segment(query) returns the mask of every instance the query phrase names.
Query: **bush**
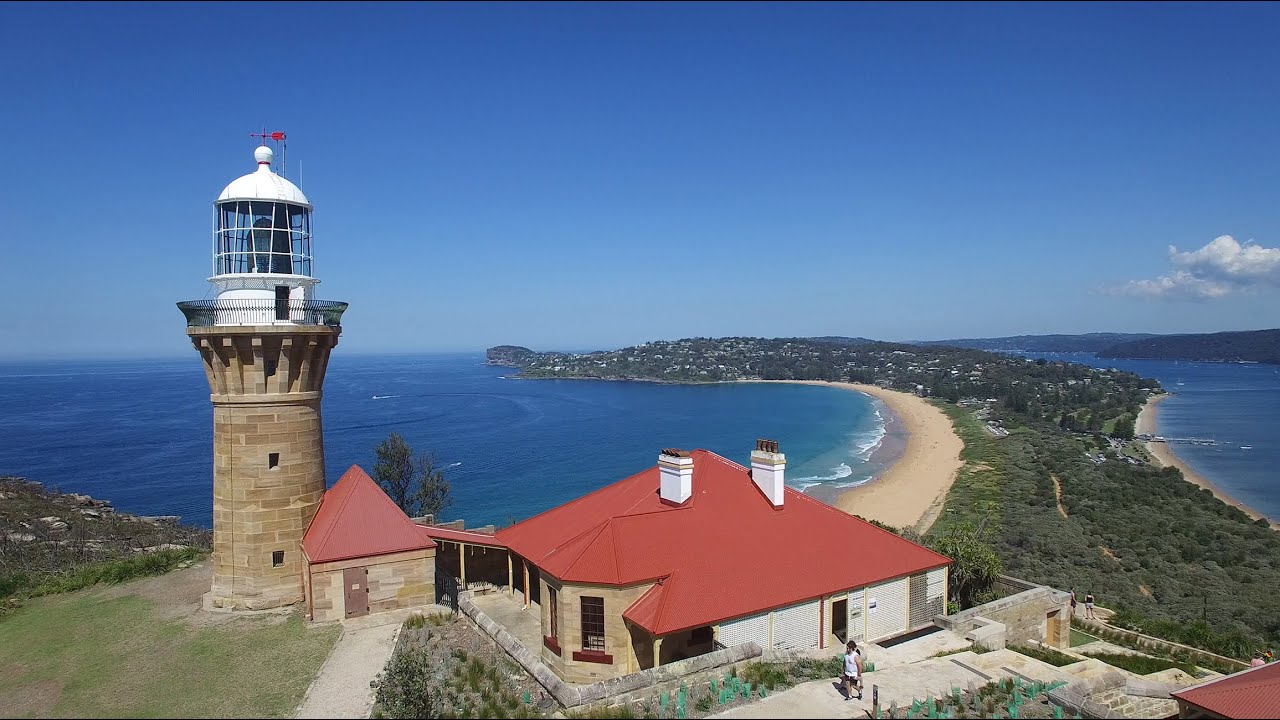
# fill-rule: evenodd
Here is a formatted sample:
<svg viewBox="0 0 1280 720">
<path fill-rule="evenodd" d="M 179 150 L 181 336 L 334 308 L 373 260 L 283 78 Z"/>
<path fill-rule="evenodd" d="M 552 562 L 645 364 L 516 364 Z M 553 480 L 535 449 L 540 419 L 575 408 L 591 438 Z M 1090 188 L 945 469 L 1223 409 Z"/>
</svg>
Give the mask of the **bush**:
<svg viewBox="0 0 1280 720">
<path fill-rule="evenodd" d="M 1026 645 L 1017 644 L 1010 645 L 1008 649 L 1059 667 L 1077 662 L 1077 659 L 1066 654 L 1050 648 L 1038 647 Z"/>
<path fill-rule="evenodd" d="M 389 718 L 424 718 L 439 717 L 435 702 L 435 686 L 430 680 L 432 668 L 428 653 L 422 648 L 407 646 L 394 654 L 383 673 L 372 683 L 376 690 L 375 703 L 382 715 Z"/>
<path fill-rule="evenodd" d="M 1196 667 L 1189 663 L 1135 655 L 1112 653 L 1085 653 L 1090 657 L 1097 659 L 1108 664 L 1128 671 L 1138 675 L 1143 675 L 1171 668 L 1178 668 L 1189 675 L 1196 676 Z"/>
<path fill-rule="evenodd" d="M 771 691 L 780 686 L 785 687 L 790 685 L 790 679 L 785 669 L 778 665 L 760 662 L 752 662 L 743 667 L 741 674 L 743 682 L 749 683 L 754 687 L 763 687 Z"/>
</svg>

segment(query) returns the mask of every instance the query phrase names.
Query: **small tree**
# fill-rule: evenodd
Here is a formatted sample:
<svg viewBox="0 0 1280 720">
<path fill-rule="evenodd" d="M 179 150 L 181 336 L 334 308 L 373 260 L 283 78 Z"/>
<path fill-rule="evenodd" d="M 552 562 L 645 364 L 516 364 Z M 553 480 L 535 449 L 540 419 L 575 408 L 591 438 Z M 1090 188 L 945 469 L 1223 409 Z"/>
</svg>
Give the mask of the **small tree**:
<svg viewBox="0 0 1280 720">
<path fill-rule="evenodd" d="M 450 485 L 443 475 L 443 471 L 438 468 L 438 461 L 433 453 L 425 453 L 416 460 L 418 479 L 417 497 L 419 514 L 437 516 L 452 503 L 450 491 Z"/>
<path fill-rule="evenodd" d="M 949 577 L 949 583 L 952 597 L 963 608 L 971 607 L 977 595 L 990 589 L 996 579 L 1003 571 L 1002 562 L 988 543 L 983 528 L 966 521 L 950 526 L 934 539 L 932 545 L 935 550 L 951 558 L 953 562 Z"/>
<path fill-rule="evenodd" d="M 439 469 L 434 455 L 427 452 L 415 459 L 412 449 L 399 433 L 392 432 L 375 450 L 376 458 L 373 470 L 374 479 L 384 490 L 396 505 L 411 517 L 423 514 L 437 515 L 451 503 L 450 486 Z"/>
</svg>

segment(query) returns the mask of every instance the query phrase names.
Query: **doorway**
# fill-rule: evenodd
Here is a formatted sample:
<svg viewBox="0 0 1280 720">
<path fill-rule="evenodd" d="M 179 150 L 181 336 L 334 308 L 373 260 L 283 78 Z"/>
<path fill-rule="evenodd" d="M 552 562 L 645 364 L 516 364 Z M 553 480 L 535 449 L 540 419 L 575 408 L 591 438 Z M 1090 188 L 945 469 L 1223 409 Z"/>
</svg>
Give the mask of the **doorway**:
<svg viewBox="0 0 1280 720">
<path fill-rule="evenodd" d="M 841 644 L 847 643 L 848 600 L 846 598 L 832 602 L 831 611 L 831 634 L 838 638 Z"/>
<path fill-rule="evenodd" d="M 345 612 L 345 618 L 361 617 L 369 614 L 368 569 L 363 567 L 355 567 L 343 569 Z"/>
<path fill-rule="evenodd" d="M 275 286 L 275 319 L 281 321 L 287 321 L 289 318 L 289 308 L 290 288 L 287 286 Z"/>
<path fill-rule="evenodd" d="M 1045 640 L 1046 644 L 1052 647 L 1060 647 L 1062 639 L 1061 637 L 1059 617 L 1060 610 L 1055 610 L 1048 613 L 1046 617 L 1046 627 Z"/>
</svg>

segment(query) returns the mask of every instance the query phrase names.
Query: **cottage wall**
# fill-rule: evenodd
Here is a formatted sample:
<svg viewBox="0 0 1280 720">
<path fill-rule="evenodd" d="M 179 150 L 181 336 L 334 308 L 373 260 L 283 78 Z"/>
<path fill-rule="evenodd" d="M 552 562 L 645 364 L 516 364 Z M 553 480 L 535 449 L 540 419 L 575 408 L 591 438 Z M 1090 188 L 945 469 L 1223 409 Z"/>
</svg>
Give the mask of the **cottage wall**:
<svg viewBox="0 0 1280 720">
<path fill-rule="evenodd" d="M 435 547 L 422 550 L 308 565 L 308 569 L 312 594 L 308 603 L 311 620 L 315 622 L 330 622 L 344 619 L 346 611 L 343 578 L 345 569 L 362 567 L 368 570 L 368 593 L 370 614 L 405 608 L 424 606 L 435 603 Z"/>
<path fill-rule="evenodd" d="M 557 641 L 559 652 L 544 640 L 542 658 L 558 675 L 569 682 L 588 683 L 621 676 L 642 668 L 632 643 L 632 629 L 622 616 L 623 612 L 652 587 L 652 583 L 623 588 L 563 583 L 542 571 L 540 575 L 541 623 L 544 639 L 550 632 L 550 606 L 548 588 L 556 589 L 559 615 Z M 581 597 L 602 597 L 604 602 L 605 638 L 604 658 L 582 654 Z"/>
</svg>

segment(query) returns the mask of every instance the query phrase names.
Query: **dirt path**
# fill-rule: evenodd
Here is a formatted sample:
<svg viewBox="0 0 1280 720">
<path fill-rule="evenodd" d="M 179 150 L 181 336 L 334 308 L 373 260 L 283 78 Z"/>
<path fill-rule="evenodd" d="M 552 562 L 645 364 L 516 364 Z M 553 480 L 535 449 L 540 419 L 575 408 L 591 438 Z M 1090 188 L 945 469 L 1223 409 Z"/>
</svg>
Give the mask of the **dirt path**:
<svg viewBox="0 0 1280 720">
<path fill-rule="evenodd" d="M 1051 475 L 1054 486 L 1058 512 L 1059 512 L 1064 519 L 1069 517 L 1067 512 L 1062 502 L 1062 491 L 1060 479 L 1055 475 Z"/>
</svg>

